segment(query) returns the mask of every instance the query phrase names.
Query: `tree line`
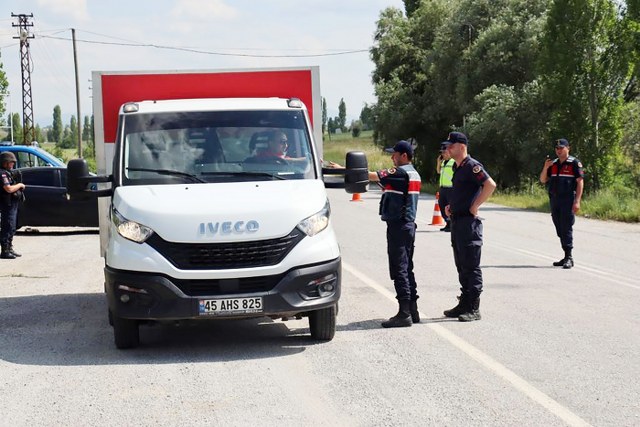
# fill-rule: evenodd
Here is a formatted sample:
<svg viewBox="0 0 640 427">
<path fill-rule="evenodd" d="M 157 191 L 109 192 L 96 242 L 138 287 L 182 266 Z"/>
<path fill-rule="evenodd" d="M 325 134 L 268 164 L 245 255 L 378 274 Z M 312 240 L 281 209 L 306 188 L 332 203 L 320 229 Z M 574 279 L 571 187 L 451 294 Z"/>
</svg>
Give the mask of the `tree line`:
<svg viewBox="0 0 640 427">
<path fill-rule="evenodd" d="M 441 141 L 453 130 L 463 131 L 469 136 L 471 154 L 481 160 L 502 189 L 524 189 L 536 182 L 546 154 L 553 155 L 553 140 L 563 137 L 571 141 L 572 151 L 585 164 L 587 189 L 594 190 L 614 185 L 636 189 L 640 183 L 640 124 L 638 118 L 640 111 L 640 0 L 617 1 L 613 0 L 404 0 L 404 11 L 391 7 L 382 11 L 376 25 L 371 57 L 375 64 L 373 79 L 378 102 L 372 106 L 374 138 L 380 145 L 414 136 L 418 142 L 416 162 L 421 174 L 428 179 L 434 179 L 433 164 Z"/>
</svg>

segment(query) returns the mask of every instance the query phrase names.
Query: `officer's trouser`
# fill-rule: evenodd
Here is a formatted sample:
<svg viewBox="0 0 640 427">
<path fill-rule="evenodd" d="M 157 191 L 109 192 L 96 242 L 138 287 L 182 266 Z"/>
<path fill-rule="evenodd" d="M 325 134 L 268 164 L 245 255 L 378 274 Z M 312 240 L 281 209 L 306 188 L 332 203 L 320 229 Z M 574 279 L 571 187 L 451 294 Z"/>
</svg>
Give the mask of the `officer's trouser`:
<svg viewBox="0 0 640 427">
<path fill-rule="evenodd" d="M 413 258 L 416 224 L 412 222 L 387 221 L 387 243 L 390 277 L 393 281 L 396 292 L 396 298 L 399 300 L 414 300 L 418 299 L 417 288 L 413 270 Z"/>
<path fill-rule="evenodd" d="M 573 204 L 574 200 L 573 195 L 569 197 L 550 197 L 550 202 L 551 214 L 557 235 L 560 239 L 561 243 L 563 249 L 573 249 L 573 235 L 572 228 L 575 222 L 575 215 L 573 211 Z"/>
<path fill-rule="evenodd" d="M 0 203 L 0 244 L 4 248 L 11 244 L 11 242 L 16 231 L 17 219 L 18 203 L 12 203 L 8 205 L 4 203 Z"/>
<path fill-rule="evenodd" d="M 439 192 L 438 204 L 440 209 L 441 214 L 443 218 L 446 222 L 449 222 L 450 218 L 446 215 L 445 208 L 449 203 L 449 197 L 453 187 L 440 187 Z"/>
<path fill-rule="evenodd" d="M 483 233 L 483 225 L 481 219 L 468 215 L 470 216 L 452 217 L 451 224 L 451 241 L 462 294 L 471 299 L 479 297 L 483 287 L 482 273 L 480 267 L 481 252 Z"/>
</svg>

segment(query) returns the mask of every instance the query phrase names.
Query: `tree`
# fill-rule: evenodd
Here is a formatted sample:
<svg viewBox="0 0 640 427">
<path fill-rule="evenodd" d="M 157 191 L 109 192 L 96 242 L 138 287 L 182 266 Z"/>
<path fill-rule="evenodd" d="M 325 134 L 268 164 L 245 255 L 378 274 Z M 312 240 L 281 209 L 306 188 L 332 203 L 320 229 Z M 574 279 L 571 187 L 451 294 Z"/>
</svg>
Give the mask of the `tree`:
<svg viewBox="0 0 640 427">
<path fill-rule="evenodd" d="M 62 138 L 63 128 L 61 114 L 61 109 L 59 105 L 56 105 L 53 110 L 53 120 L 51 136 L 50 141 L 59 144 L 62 142 Z"/>
<path fill-rule="evenodd" d="M 337 127 L 339 127 L 343 133 L 347 131 L 346 122 L 346 115 L 347 117 L 346 109 L 346 105 L 343 98 L 341 98 L 339 105 L 339 114 L 337 120 Z"/>
<path fill-rule="evenodd" d="M 16 141 L 22 141 L 23 139 L 23 129 L 21 121 L 20 114 L 18 113 L 13 113 L 12 116 L 11 123 L 13 131 L 13 140 Z"/>
<path fill-rule="evenodd" d="M 335 123 L 333 118 L 330 118 L 329 117 L 327 127 L 328 125 L 328 133 L 330 134 L 335 133 L 336 127 L 337 127 Z"/>
<path fill-rule="evenodd" d="M 6 76 L 6 74 L 3 69 L 3 65 L 0 61 L 0 118 L 4 117 L 7 110 L 5 104 L 5 98 L 7 94 L 7 90 L 9 85 Z"/>
<path fill-rule="evenodd" d="M 90 141 L 92 133 L 91 124 L 89 116 L 84 116 L 84 119 L 82 129 L 82 140 L 86 141 Z"/>
<path fill-rule="evenodd" d="M 549 12 L 543 42 L 542 69 L 544 73 L 545 93 L 548 103 L 552 107 L 551 126 L 553 137 L 566 137 L 572 143 L 572 152 L 579 156 L 586 166 L 587 189 L 597 189 L 611 184 L 614 177 L 612 165 L 619 153 L 622 123 L 620 117 L 623 105 L 623 92 L 630 70 L 632 44 L 629 32 L 622 20 L 613 0 L 555 0 Z"/>
<path fill-rule="evenodd" d="M 40 124 L 36 124 L 34 129 L 34 133 L 35 141 L 41 142 L 40 143 L 45 141 L 41 128 L 39 125 Z"/>
<path fill-rule="evenodd" d="M 355 138 L 359 137 L 361 133 L 362 129 L 363 126 L 361 121 L 360 120 L 356 120 L 351 122 L 351 127 L 350 125 L 352 136 Z"/>
<path fill-rule="evenodd" d="M 374 125 L 374 121 L 373 108 L 366 103 L 365 104 L 361 111 L 359 118 L 362 124 L 363 130 L 368 130 L 373 129 Z"/>
<path fill-rule="evenodd" d="M 323 133 L 323 136 L 327 129 L 327 116 L 328 118 L 327 111 L 327 105 L 326 100 L 323 96 L 322 99 L 322 135 Z"/>
</svg>

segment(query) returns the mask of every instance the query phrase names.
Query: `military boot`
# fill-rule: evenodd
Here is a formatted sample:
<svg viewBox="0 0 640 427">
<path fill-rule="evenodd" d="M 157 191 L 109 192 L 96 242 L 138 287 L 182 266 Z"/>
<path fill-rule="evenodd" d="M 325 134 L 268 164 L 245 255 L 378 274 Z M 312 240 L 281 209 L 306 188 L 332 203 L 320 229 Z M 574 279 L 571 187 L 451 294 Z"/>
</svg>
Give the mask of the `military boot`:
<svg viewBox="0 0 640 427">
<path fill-rule="evenodd" d="M 420 323 L 420 316 L 419 311 L 417 305 L 417 300 L 412 300 L 410 304 L 410 311 L 412 322 L 413 323 Z"/>
<path fill-rule="evenodd" d="M 397 314 L 381 324 L 384 328 L 407 327 L 412 326 L 412 320 L 411 316 L 410 307 L 411 301 L 401 300 L 399 303 L 399 310 Z"/>
<path fill-rule="evenodd" d="M 567 268 L 571 268 L 573 265 L 572 254 L 572 250 L 573 249 L 564 247 L 563 249 L 565 253 L 564 258 L 558 261 L 553 263 L 553 266 Z M 568 267 L 566 266 L 569 261 L 570 259 L 570 263 L 572 265 Z"/>
<path fill-rule="evenodd" d="M 562 264 L 563 269 L 570 269 L 574 266 L 574 262 L 572 258 L 573 257 L 570 257 L 565 259 L 563 265 Z"/>
<path fill-rule="evenodd" d="M 22 256 L 21 254 L 16 252 L 12 244 L 12 242 L 10 242 L 9 245 L 9 251 L 14 255 L 17 257 L 21 257 Z"/>
<path fill-rule="evenodd" d="M 466 311 L 465 306 L 466 302 L 466 298 L 464 294 L 461 295 L 457 297 L 459 301 L 457 305 L 453 308 L 448 310 L 446 310 L 442 313 L 447 317 L 452 318 L 456 318 Z"/>
<path fill-rule="evenodd" d="M 458 318 L 459 321 L 464 322 L 476 321 L 481 319 L 481 315 L 479 309 L 480 299 L 479 297 L 469 301 L 467 308 L 468 307 L 466 312 L 461 314 Z"/>
<path fill-rule="evenodd" d="M 5 259 L 15 259 L 16 257 L 17 256 L 10 251 L 10 247 L 8 245 L 4 245 L 1 247 L 0 258 Z"/>
</svg>

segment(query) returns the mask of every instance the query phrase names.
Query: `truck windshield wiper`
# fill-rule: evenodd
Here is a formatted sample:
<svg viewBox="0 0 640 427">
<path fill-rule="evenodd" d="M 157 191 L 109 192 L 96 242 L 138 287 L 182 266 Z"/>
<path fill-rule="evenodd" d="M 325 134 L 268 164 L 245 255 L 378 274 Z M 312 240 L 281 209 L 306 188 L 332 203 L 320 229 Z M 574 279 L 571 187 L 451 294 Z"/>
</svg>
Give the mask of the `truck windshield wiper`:
<svg viewBox="0 0 640 427">
<path fill-rule="evenodd" d="M 177 176 L 184 177 L 189 179 L 193 182 L 205 183 L 207 182 L 198 177 L 192 174 L 185 172 L 174 170 L 164 169 L 142 168 L 134 168 L 128 167 L 127 170 L 132 171 L 152 172 L 157 173 L 163 175 Z"/>
<path fill-rule="evenodd" d="M 268 177 L 274 179 L 285 180 L 287 179 L 276 174 L 265 172 L 259 172 L 237 171 L 233 172 L 232 170 L 228 172 L 202 172 L 201 175 L 210 175 L 221 176 L 228 175 L 226 176 L 232 175 L 230 176 L 236 175 L 249 176 L 264 177 Z"/>
</svg>

